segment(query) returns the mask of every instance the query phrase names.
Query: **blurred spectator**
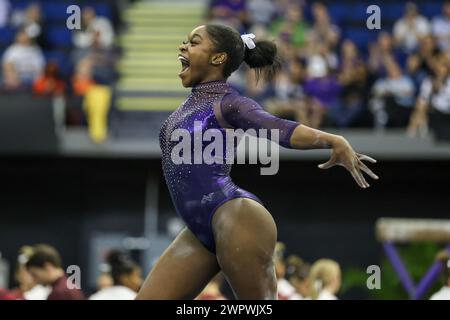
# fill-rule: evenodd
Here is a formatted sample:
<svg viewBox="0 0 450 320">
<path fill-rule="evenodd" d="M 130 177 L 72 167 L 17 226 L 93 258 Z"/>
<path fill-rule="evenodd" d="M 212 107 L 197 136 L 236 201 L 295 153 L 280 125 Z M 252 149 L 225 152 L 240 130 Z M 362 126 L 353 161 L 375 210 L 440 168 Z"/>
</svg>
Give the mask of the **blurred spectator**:
<svg viewBox="0 0 450 320">
<path fill-rule="evenodd" d="M 51 291 L 46 300 L 83 300 L 84 296 L 81 290 L 76 288 L 71 289 L 67 286 L 68 280 L 62 267 L 62 263 L 61 258 L 56 249 L 48 245 L 42 244 L 33 246 L 33 252 L 26 264 L 28 270 L 36 283 L 46 286 L 51 286 Z"/>
<path fill-rule="evenodd" d="M 29 246 L 23 246 L 19 251 L 19 255 L 17 260 L 17 264 L 15 272 L 15 279 L 19 286 L 16 288 L 11 290 L 10 293 L 15 299 L 36 300 L 46 300 L 50 292 L 49 288 L 42 285 L 36 283 L 32 276 L 28 271 L 26 267 L 27 262 L 33 254 L 33 248 Z"/>
<path fill-rule="evenodd" d="M 88 298 L 91 300 L 134 300 L 143 282 L 141 268 L 125 254 L 116 250 L 112 250 L 107 257 L 107 262 L 110 267 L 110 273 L 113 280 L 113 286 L 104 288 Z"/>
<path fill-rule="evenodd" d="M 248 21 L 246 6 L 246 0 L 210 0 L 210 19 L 219 21 L 227 24 L 233 27 L 238 30 L 246 29 Z"/>
<path fill-rule="evenodd" d="M 432 32 L 436 37 L 440 48 L 450 53 L 450 0 L 447 0 L 443 2 L 442 15 L 437 17 L 433 18 L 432 23 Z"/>
<path fill-rule="evenodd" d="M 247 0 L 247 5 L 249 14 L 249 18 L 251 22 L 255 27 L 259 25 L 267 27 L 271 22 L 276 10 L 275 5 L 272 0 Z"/>
<path fill-rule="evenodd" d="M 296 300 L 305 299 L 309 299 L 310 289 L 309 272 L 310 274 L 310 265 L 302 260 L 299 256 L 290 256 L 287 260 L 287 277 L 289 281 L 295 288 L 298 294 L 295 296 Z"/>
<path fill-rule="evenodd" d="M 20 11 L 15 13 L 13 19 L 12 23 L 14 27 L 19 28 L 25 30 L 25 31 L 31 40 L 39 45 L 41 49 L 47 49 L 47 44 L 44 32 L 46 28 L 42 15 L 41 6 L 37 3 L 33 3 L 28 6 L 24 12 Z"/>
<path fill-rule="evenodd" d="M 59 73 L 59 68 L 57 63 L 50 61 L 47 65 L 45 69 L 44 74 L 37 79 L 36 80 L 33 85 L 33 92 L 40 95 L 61 96 L 65 93 L 65 83 Z"/>
<path fill-rule="evenodd" d="M 112 287 L 114 284 L 113 280 L 110 273 L 108 272 L 101 272 L 101 273 L 98 277 L 96 283 L 97 287 L 97 291 L 100 291 L 104 289 Z"/>
<path fill-rule="evenodd" d="M 430 33 L 430 25 L 427 19 L 423 16 L 419 14 L 418 9 L 416 4 L 410 2 L 405 5 L 405 12 L 404 16 L 395 23 L 393 30 L 393 34 L 397 45 L 401 47 L 404 51 L 409 52 L 413 52 L 417 48 L 419 40 Z"/>
<path fill-rule="evenodd" d="M 93 76 L 92 65 L 93 63 L 91 59 L 82 59 L 76 67 L 75 73 L 72 80 L 73 91 L 75 95 L 80 96 L 85 96 L 89 89 L 90 89 L 97 83 L 93 80 Z"/>
<path fill-rule="evenodd" d="M 414 81 L 416 86 L 420 86 L 420 85 L 424 79 L 433 73 L 433 65 L 436 58 L 440 55 L 441 51 L 437 46 L 434 36 L 428 35 L 421 39 L 419 49 L 415 54 L 410 55 L 407 61 L 407 69 L 409 74 Z"/>
<path fill-rule="evenodd" d="M 442 288 L 431 296 L 430 300 L 450 300 L 450 252 L 446 250 L 442 250 L 444 251 L 439 252 L 437 256 L 437 260 L 441 261 L 443 265 L 444 284 Z"/>
<path fill-rule="evenodd" d="M 324 117 L 329 111 L 330 109 L 335 108 L 338 101 L 340 86 L 335 76 L 330 75 L 326 61 L 321 55 L 315 55 L 309 58 L 309 62 L 307 67 L 308 77 L 304 85 L 304 91 L 308 99 L 307 103 L 305 105 L 306 109 L 304 113 L 302 113 L 305 117 L 302 122 L 306 125 L 316 128 L 321 127 Z"/>
<path fill-rule="evenodd" d="M 367 74 L 366 67 L 354 42 L 350 40 L 345 40 L 342 45 L 341 50 L 341 59 L 338 74 L 338 80 L 341 88 L 340 93 L 340 101 L 337 106 L 330 111 L 330 117 L 334 125 L 338 127 L 348 127 L 358 125 L 362 123 L 366 108 Z"/>
<path fill-rule="evenodd" d="M 2 28 L 7 25 L 9 21 L 10 5 L 9 1 L 7 0 L 0 0 L 0 28 Z"/>
<path fill-rule="evenodd" d="M 450 58 L 445 54 L 441 54 L 433 65 L 433 75 L 424 80 L 421 86 L 415 109 L 409 124 L 408 131 L 411 135 L 417 134 L 419 130 L 425 130 L 428 124 L 440 137 L 442 133 L 448 132 L 450 125 Z"/>
<path fill-rule="evenodd" d="M 274 96 L 267 102 L 267 108 L 271 113 L 284 118 L 289 118 L 301 121 L 307 117 L 302 113 L 305 112 L 305 99 L 302 85 L 305 75 L 304 67 L 299 59 L 293 59 L 286 61 L 285 66 L 275 78 L 274 87 Z"/>
<path fill-rule="evenodd" d="M 336 294 L 340 290 L 341 284 L 341 270 L 339 265 L 336 261 L 328 259 L 320 259 L 313 264 L 310 271 L 311 293 L 311 298 L 315 300 L 337 300 Z"/>
<path fill-rule="evenodd" d="M 25 31 L 23 29 L 17 33 L 15 43 L 8 48 L 3 55 L 2 64 L 4 74 L 8 75 L 4 80 L 4 82 L 10 82 L 12 76 L 14 84 L 20 85 L 31 86 L 34 80 L 42 73 L 45 63 L 43 55 L 39 47 L 33 44 L 31 40 Z"/>
<path fill-rule="evenodd" d="M 308 37 L 309 43 L 308 45 L 313 48 L 312 51 L 316 52 L 315 46 L 324 47 L 333 51 L 337 47 L 340 36 L 340 30 L 337 25 L 332 24 L 331 19 L 328 13 L 327 7 L 323 3 L 319 2 L 312 3 L 313 24 Z"/>
<path fill-rule="evenodd" d="M 302 48 L 306 44 L 307 38 L 308 24 L 303 18 L 303 12 L 301 7 L 292 3 L 288 8 L 285 16 L 280 17 L 273 22 L 270 26 L 271 33 L 275 35 L 278 38 L 282 39 L 297 48 Z"/>
<path fill-rule="evenodd" d="M 376 118 L 377 124 L 381 126 L 396 127 L 406 127 L 408 123 L 414 104 L 414 82 L 406 75 L 404 75 L 398 64 L 391 58 L 386 62 L 387 76 L 376 81 L 372 89 L 374 98 L 371 104 Z"/>
<path fill-rule="evenodd" d="M 112 26 L 110 21 L 106 18 L 97 16 L 94 8 L 90 7 L 85 7 L 82 11 L 82 29 L 74 34 L 73 40 L 75 47 L 82 49 L 89 48 L 95 43 L 104 48 L 109 48 L 113 45 L 115 34 Z"/>
<path fill-rule="evenodd" d="M 297 294 L 295 288 L 285 279 L 286 271 L 286 265 L 284 259 L 285 244 L 278 242 L 275 248 L 274 260 L 276 276 L 277 278 L 278 300 L 297 300 Z"/>
<path fill-rule="evenodd" d="M 395 50 L 393 38 L 389 33 L 385 32 L 381 32 L 378 37 L 376 43 L 370 43 L 369 48 L 368 69 L 372 77 L 378 78 L 378 77 L 386 75 L 386 61 L 394 59 L 397 62 L 401 60 L 400 54 Z"/>
<path fill-rule="evenodd" d="M 212 279 L 196 299 L 197 300 L 225 300 L 225 296 L 221 293 L 220 288 L 224 280 L 223 274 L 220 272 Z"/>
</svg>

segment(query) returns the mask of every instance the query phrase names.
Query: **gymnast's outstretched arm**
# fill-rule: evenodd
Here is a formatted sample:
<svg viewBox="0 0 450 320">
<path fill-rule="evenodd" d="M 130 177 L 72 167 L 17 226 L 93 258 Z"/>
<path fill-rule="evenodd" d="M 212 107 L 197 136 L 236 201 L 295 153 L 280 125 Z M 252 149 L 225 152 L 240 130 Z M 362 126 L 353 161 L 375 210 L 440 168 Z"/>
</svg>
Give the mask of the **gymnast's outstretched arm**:
<svg viewBox="0 0 450 320">
<path fill-rule="evenodd" d="M 378 176 L 373 173 L 362 161 L 376 162 L 376 160 L 366 155 L 355 152 L 347 140 L 341 136 L 328 133 L 302 125 L 297 122 L 279 118 L 265 111 L 258 103 L 251 99 L 235 94 L 229 94 L 223 97 L 220 107 L 220 119 L 226 126 L 235 128 L 248 129 L 279 129 L 279 144 L 287 148 L 307 150 L 308 149 L 332 149 L 331 158 L 326 162 L 319 165 L 319 169 L 327 169 L 337 165 L 345 167 L 350 173 L 360 187 L 365 188 L 370 187 L 362 173 L 364 172 L 373 179 L 377 180 Z"/>
</svg>

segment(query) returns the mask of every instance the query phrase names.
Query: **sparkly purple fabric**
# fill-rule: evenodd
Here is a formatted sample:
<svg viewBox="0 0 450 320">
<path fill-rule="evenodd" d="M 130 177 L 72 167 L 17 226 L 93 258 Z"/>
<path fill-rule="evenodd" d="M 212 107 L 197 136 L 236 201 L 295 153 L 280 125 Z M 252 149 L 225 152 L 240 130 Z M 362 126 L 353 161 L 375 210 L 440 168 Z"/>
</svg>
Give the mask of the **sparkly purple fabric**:
<svg viewBox="0 0 450 320">
<path fill-rule="evenodd" d="M 165 179 L 177 212 L 183 219 L 188 227 L 210 251 L 215 252 L 215 244 L 211 221 L 214 213 L 218 207 L 230 199 L 239 198 L 250 198 L 262 203 L 255 195 L 236 186 L 230 178 L 231 164 L 226 164 L 226 151 L 221 155 L 215 155 L 223 158 L 223 164 L 218 163 L 208 164 L 204 163 L 194 164 L 194 146 L 190 149 L 192 164 L 176 164 L 172 159 L 172 152 L 180 141 L 171 139 L 173 132 L 178 129 L 183 129 L 188 131 L 191 137 L 192 146 L 194 143 L 194 129 L 204 132 L 209 129 L 215 129 L 225 137 L 225 130 L 221 124 L 224 120 L 229 126 L 246 130 L 252 128 L 280 129 L 280 145 L 290 147 L 289 140 L 293 130 L 298 126 L 297 122 L 280 119 L 264 111 L 257 103 L 252 100 L 241 96 L 224 81 L 214 81 L 196 85 L 189 96 L 183 104 L 169 116 L 162 126 L 160 134 L 160 145 L 162 152 L 162 165 Z M 201 141 L 202 151 L 212 142 Z M 194 127 L 194 121 L 200 121 L 201 127 Z M 235 152 L 237 141 L 233 147 Z M 221 108 L 214 108 L 217 104 Z"/>
</svg>

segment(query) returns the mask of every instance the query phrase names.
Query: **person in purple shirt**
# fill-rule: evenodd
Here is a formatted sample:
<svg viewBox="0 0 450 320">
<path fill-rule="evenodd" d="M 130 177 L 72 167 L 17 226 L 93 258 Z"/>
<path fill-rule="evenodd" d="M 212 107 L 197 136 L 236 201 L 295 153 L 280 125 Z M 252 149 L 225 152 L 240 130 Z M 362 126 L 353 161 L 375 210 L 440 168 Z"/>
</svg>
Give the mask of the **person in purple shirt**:
<svg viewBox="0 0 450 320">
<path fill-rule="evenodd" d="M 230 177 L 231 164 L 226 163 L 224 154 L 217 150 L 214 155 L 215 163 L 178 162 L 175 156 L 180 141 L 173 137 L 181 132 L 189 134 L 187 140 L 196 139 L 200 131 L 213 130 L 215 134 L 224 136 L 228 129 L 255 129 L 258 135 L 258 129 L 275 129 L 279 131 L 279 144 L 287 148 L 300 149 L 332 148 L 331 159 L 318 167 L 325 169 L 338 165 L 344 166 L 352 175 L 362 189 L 369 186 L 361 172 L 366 173 L 374 179 L 378 178 L 361 160 L 376 161 L 371 158 L 355 152 L 344 138 L 307 127 L 298 123 L 278 118 L 264 111 L 258 103 L 239 94 L 227 84 L 226 80 L 244 62 L 262 76 L 273 74 L 279 66 L 276 44 L 268 41 L 253 41 L 254 35 L 240 35 L 235 29 L 221 25 L 209 24 L 195 28 L 179 48 L 182 70 L 180 76 L 183 87 L 192 87 L 192 92 L 181 106 L 171 114 L 162 126 L 160 134 L 163 172 L 176 209 L 187 225 L 162 255 L 151 271 L 138 294 L 137 299 L 194 299 L 215 275 L 221 270 L 238 299 L 275 299 L 277 295 L 277 284 L 273 262 L 273 257 L 277 236 L 277 230 L 274 220 L 258 197 L 234 184 Z M 209 142 L 202 140 L 200 150 L 194 146 L 187 152 L 183 151 L 183 156 L 197 156 L 209 147 Z M 235 155 L 235 142 L 231 150 L 225 149 Z M 275 135 L 269 137 L 276 142 Z"/>
</svg>

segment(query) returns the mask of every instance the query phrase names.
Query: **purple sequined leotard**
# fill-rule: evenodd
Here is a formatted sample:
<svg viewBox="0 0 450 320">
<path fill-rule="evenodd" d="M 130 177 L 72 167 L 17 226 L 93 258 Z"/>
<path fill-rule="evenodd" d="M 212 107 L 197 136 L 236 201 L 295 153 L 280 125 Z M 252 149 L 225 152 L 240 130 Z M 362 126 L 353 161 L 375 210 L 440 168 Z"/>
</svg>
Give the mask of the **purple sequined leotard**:
<svg viewBox="0 0 450 320">
<path fill-rule="evenodd" d="M 239 198 L 250 198 L 262 203 L 256 196 L 236 186 L 230 178 L 231 164 L 227 164 L 225 160 L 225 152 L 223 164 L 218 163 L 208 164 L 194 164 L 194 129 L 204 132 L 209 129 L 217 129 L 225 138 L 225 128 L 258 129 L 279 129 L 279 145 L 290 148 L 290 137 L 298 123 L 278 118 L 266 112 L 254 101 L 241 95 L 224 81 L 213 81 L 196 85 L 189 96 L 181 106 L 169 116 L 162 126 L 160 134 L 160 145 L 162 152 L 162 165 L 164 174 L 173 202 L 178 213 L 183 219 L 188 227 L 210 251 L 215 252 L 215 242 L 211 223 L 214 213 L 218 207 L 230 199 Z M 172 133 L 178 129 L 183 129 L 191 136 L 192 146 L 191 150 L 192 158 L 192 164 L 180 164 L 172 159 L 172 152 L 179 143 L 179 139 L 172 139 Z M 201 142 L 202 151 L 210 142 Z M 201 126 L 193 126 L 196 120 Z M 233 148 L 235 153 L 236 143 Z"/>
</svg>

